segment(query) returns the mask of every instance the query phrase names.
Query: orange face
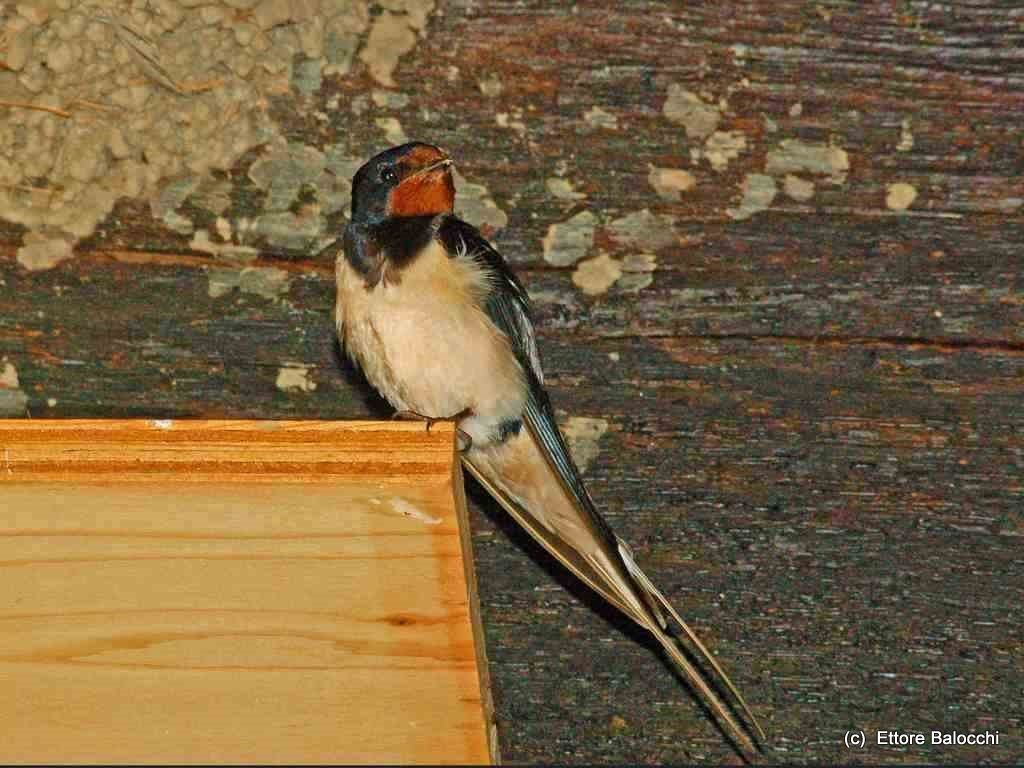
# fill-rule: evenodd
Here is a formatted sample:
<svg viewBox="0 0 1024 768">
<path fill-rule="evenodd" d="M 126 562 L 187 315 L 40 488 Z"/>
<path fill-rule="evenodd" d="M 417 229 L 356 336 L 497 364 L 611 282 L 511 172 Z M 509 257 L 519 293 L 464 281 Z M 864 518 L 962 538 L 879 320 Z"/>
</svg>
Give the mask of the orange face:
<svg viewBox="0 0 1024 768">
<path fill-rule="evenodd" d="M 402 171 L 402 179 L 390 193 L 388 200 L 387 215 L 401 217 L 436 215 L 453 211 L 455 190 L 448 157 L 438 149 L 428 146 L 421 146 L 413 150 L 399 161 Z"/>
</svg>

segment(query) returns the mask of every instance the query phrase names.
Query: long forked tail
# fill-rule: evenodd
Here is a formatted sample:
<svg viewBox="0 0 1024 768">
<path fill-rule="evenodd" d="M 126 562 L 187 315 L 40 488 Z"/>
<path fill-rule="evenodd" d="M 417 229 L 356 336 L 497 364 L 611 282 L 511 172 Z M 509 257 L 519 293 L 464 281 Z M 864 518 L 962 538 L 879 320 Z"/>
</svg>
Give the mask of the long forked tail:
<svg viewBox="0 0 1024 768">
<path fill-rule="evenodd" d="M 541 523 L 474 462 L 464 458 L 463 465 L 518 523 L 567 568 L 609 602 L 654 635 L 675 665 L 723 726 L 730 739 L 748 756 L 756 755 L 761 751 L 751 736 L 753 732 L 741 726 L 729 707 L 709 684 L 702 673 L 685 655 L 673 635 L 669 633 L 664 614 L 668 613 L 679 626 L 703 659 L 707 662 L 739 705 L 744 717 L 752 724 L 762 742 L 768 742 L 763 729 L 731 681 L 701 641 L 639 567 L 625 542 L 617 540 L 618 554 L 627 571 L 619 578 L 580 553 Z"/>
<path fill-rule="evenodd" d="M 767 742 L 767 737 L 761 725 L 731 680 L 696 634 L 681 617 L 664 595 L 650 580 L 636 563 L 631 550 L 622 540 L 618 539 L 618 549 L 630 575 L 644 594 L 652 613 L 660 626 L 647 627 L 657 638 L 672 661 L 695 687 L 717 716 L 727 725 L 730 736 L 739 742 L 739 746 L 751 753 L 759 752 L 758 746 L 749 738 L 746 730 L 739 725 L 728 708 L 681 650 L 674 636 L 669 633 L 662 611 L 667 611 L 698 652 L 701 659 L 707 662 L 738 704 L 745 718 L 754 728 L 760 741 Z"/>
</svg>

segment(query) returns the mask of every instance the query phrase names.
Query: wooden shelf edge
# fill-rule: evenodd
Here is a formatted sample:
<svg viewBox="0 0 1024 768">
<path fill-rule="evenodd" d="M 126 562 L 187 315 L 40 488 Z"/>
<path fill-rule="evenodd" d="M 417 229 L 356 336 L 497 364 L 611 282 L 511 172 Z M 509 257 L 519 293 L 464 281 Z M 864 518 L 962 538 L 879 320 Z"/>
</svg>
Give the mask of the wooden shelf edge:
<svg viewBox="0 0 1024 768">
<path fill-rule="evenodd" d="M 66 480 L 90 483 L 172 481 L 181 482 L 314 483 L 369 477 L 381 482 L 448 483 L 454 461 L 454 426 L 448 422 L 435 423 L 429 430 L 420 422 L 380 421 L 281 421 L 180 419 L 168 420 L 136 419 L 0 420 L 0 483 Z"/>
</svg>

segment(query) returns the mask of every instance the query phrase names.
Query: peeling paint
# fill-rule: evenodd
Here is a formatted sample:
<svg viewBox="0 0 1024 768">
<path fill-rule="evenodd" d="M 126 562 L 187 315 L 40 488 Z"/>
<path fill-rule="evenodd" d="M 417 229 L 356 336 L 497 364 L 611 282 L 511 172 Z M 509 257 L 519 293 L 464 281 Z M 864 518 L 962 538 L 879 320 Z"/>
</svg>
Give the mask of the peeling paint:
<svg viewBox="0 0 1024 768">
<path fill-rule="evenodd" d="M 902 182 L 897 182 L 887 186 L 886 205 L 890 210 L 899 211 L 903 211 L 910 207 L 916 199 L 918 194 L 917 189 L 910 184 Z"/>
<path fill-rule="evenodd" d="M 787 174 L 783 181 L 783 189 L 786 195 L 799 202 L 805 202 L 813 198 L 815 191 L 815 186 L 813 181 L 803 179 L 793 174 Z"/>
<path fill-rule="evenodd" d="M 671 202 L 679 201 L 683 193 L 694 189 L 696 185 L 696 178 L 691 172 L 681 169 L 661 168 L 651 165 L 648 180 L 652 187 L 661 199 Z"/>
<path fill-rule="evenodd" d="M 275 385 L 280 390 L 286 392 L 313 392 L 317 387 L 316 382 L 311 379 L 309 375 L 314 366 L 297 363 L 287 363 L 278 369 Z"/>
<path fill-rule="evenodd" d="M 620 245 L 630 246 L 650 251 L 655 251 L 678 242 L 678 238 L 674 229 L 674 219 L 668 216 L 656 215 L 646 208 L 612 221 L 608 226 L 609 235 Z"/>
<path fill-rule="evenodd" d="M 442 519 L 433 516 L 425 512 L 404 498 L 398 497 L 390 499 L 390 505 L 393 510 L 407 517 L 420 521 L 429 525 L 437 525 L 443 523 Z"/>
<path fill-rule="evenodd" d="M 495 203 L 486 187 L 482 185 L 469 182 L 455 169 L 453 176 L 457 192 L 455 205 L 458 212 L 463 219 L 479 228 L 487 227 L 495 231 L 504 228 L 508 222 L 507 214 Z"/>
<path fill-rule="evenodd" d="M 287 294 L 290 284 L 288 272 L 275 267 L 246 267 L 241 269 L 221 268 L 210 269 L 208 273 L 208 295 L 212 298 L 222 297 L 235 289 L 275 301 Z"/>
<path fill-rule="evenodd" d="M 358 56 L 366 64 L 371 75 L 378 83 L 387 87 L 397 86 L 393 75 L 401 57 L 410 52 L 415 45 L 418 33 L 424 29 L 429 15 L 435 8 L 434 0 L 383 0 L 379 3 L 384 9 L 374 21 L 363 49 Z"/>
<path fill-rule="evenodd" d="M 478 81 L 478 86 L 481 93 L 488 98 L 496 98 L 501 95 L 504 89 L 503 83 L 497 73 L 492 73 Z"/>
<path fill-rule="evenodd" d="M 209 233 L 205 230 L 199 230 L 193 236 L 189 244 L 190 249 L 202 252 L 231 261 L 253 261 L 259 253 L 256 248 L 231 242 L 216 243 L 211 240 Z"/>
<path fill-rule="evenodd" d="M 603 418 L 579 417 L 569 417 L 561 426 L 572 455 L 581 472 L 585 473 L 593 461 L 600 453 L 600 440 L 606 433 L 609 427 L 609 422 Z"/>
<path fill-rule="evenodd" d="M 717 106 L 705 103 L 698 95 L 686 90 L 682 85 L 674 83 L 669 85 L 667 98 L 662 111 L 670 121 L 683 125 L 687 137 L 692 140 L 699 140 L 710 136 L 716 129 L 722 117 Z"/>
<path fill-rule="evenodd" d="M 342 4 L 334 3 L 331 11 L 323 15 L 327 19 L 324 25 L 323 44 L 323 54 L 326 64 L 323 75 L 345 75 L 349 73 L 358 47 L 360 36 L 369 26 L 369 15 L 366 3 L 358 0 Z"/>
<path fill-rule="evenodd" d="M 25 415 L 27 410 L 28 397 L 20 387 L 20 381 L 15 365 L 5 360 L 0 368 L 0 416 L 9 417 L 20 417 Z"/>
<path fill-rule="evenodd" d="M 38 271 L 51 269 L 61 262 L 73 257 L 72 244 L 62 238 L 46 238 L 30 231 L 25 238 L 25 244 L 17 250 L 17 262 L 29 271 Z"/>
<path fill-rule="evenodd" d="M 580 262 L 573 273 L 572 282 L 580 288 L 585 294 L 593 296 L 605 293 L 622 275 L 621 263 L 606 254 L 602 253 L 596 257 Z"/>
<path fill-rule="evenodd" d="M 596 221 L 594 214 L 588 211 L 582 211 L 564 222 L 552 224 L 543 240 L 543 258 L 547 263 L 557 266 L 571 266 L 586 256 L 593 244 Z"/>
<path fill-rule="evenodd" d="M 230 242 L 232 238 L 232 229 L 230 221 L 219 215 L 215 220 L 214 225 L 214 229 L 220 239 L 224 242 Z"/>
<path fill-rule="evenodd" d="M 628 293 L 636 293 L 650 286 L 653 282 L 653 273 L 657 266 L 657 258 L 654 254 L 646 253 L 628 254 L 622 261 L 622 277 L 617 281 L 618 289 Z"/>
<path fill-rule="evenodd" d="M 618 119 L 615 115 L 608 112 L 599 106 L 595 106 L 584 114 L 583 117 L 588 126 L 595 129 L 618 130 L 619 126 Z"/>
<path fill-rule="evenodd" d="M 738 157 L 747 147 L 746 137 L 740 131 L 715 131 L 706 141 L 704 147 L 704 155 L 712 167 L 717 172 L 723 172 L 730 161 Z"/>
<path fill-rule="evenodd" d="M 20 381 L 15 365 L 5 360 L 3 366 L 0 370 L 0 388 L 11 389 L 16 389 L 20 388 Z"/>
<path fill-rule="evenodd" d="M 291 86 L 294 91 L 307 96 L 317 93 L 321 89 L 323 80 L 323 61 L 317 58 L 308 58 L 302 57 L 293 66 L 291 82 Z"/>
<path fill-rule="evenodd" d="M 176 209 L 199 187 L 199 178 L 193 175 L 188 175 L 168 183 L 156 194 L 150 198 L 150 210 L 154 217 L 179 234 L 190 234 L 194 229 L 194 223 L 177 213 Z"/>
<path fill-rule="evenodd" d="M 306 253 L 318 243 L 326 229 L 328 216 L 347 207 L 351 194 L 350 176 L 359 163 L 348 156 L 346 150 L 336 145 L 327 145 L 322 152 L 314 147 L 278 140 L 267 145 L 260 156 L 249 169 L 248 175 L 255 185 L 268 193 L 262 211 L 253 221 L 251 235 L 265 237 L 269 243 L 282 249 Z"/>
<path fill-rule="evenodd" d="M 371 99 L 376 106 L 382 108 L 397 109 L 401 109 L 407 106 L 409 102 L 409 97 L 407 94 L 379 89 L 374 89 L 371 94 Z"/>
<path fill-rule="evenodd" d="M 907 152 L 912 150 L 914 146 L 914 136 L 912 132 L 912 119 L 906 118 L 901 121 L 900 140 L 895 149 L 900 152 Z"/>
<path fill-rule="evenodd" d="M 739 207 L 735 209 L 727 209 L 727 215 L 736 220 L 744 220 L 768 208 L 774 200 L 777 193 L 777 186 L 774 177 L 762 174 L 746 174 L 741 189 L 743 196 Z"/>
<path fill-rule="evenodd" d="M 6 77 L 0 77 L 0 99 L 58 111 L 8 109 L 0 126 L 0 156 L 18 157 L 17 164 L 0 163 L 0 211 L 5 219 L 52 238 L 58 235 L 71 242 L 90 235 L 119 198 L 151 200 L 156 217 L 177 233 L 190 234 L 194 226 L 177 209 L 199 179 L 207 179 L 209 169 L 229 169 L 250 148 L 272 139 L 279 131 L 268 111 L 269 98 L 296 88 L 307 93 L 316 92 L 323 74 L 346 71 L 370 19 L 365 0 L 306 0 L 302 2 L 214 0 L 200 4 L 193 0 L 170 0 L 126 5 L 108 0 L 65 1 L 34 5 L 34 19 L 46 15 L 46 23 L 13 34 L 7 21 Z M 403 19 L 426 17 L 404 7 Z"/>
<path fill-rule="evenodd" d="M 566 179 L 554 177 L 547 178 L 545 184 L 550 194 L 559 199 L 569 201 L 574 201 L 586 198 L 585 194 L 575 191 L 570 181 Z"/>
<path fill-rule="evenodd" d="M 520 119 L 510 119 L 509 113 L 501 112 L 495 113 L 495 122 L 500 127 L 512 130 L 521 136 L 524 136 L 526 132 L 526 124 Z M 522 114 L 520 110 L 515 110 L 512 117 L 517 118 L 521 118 Z"/>
<path fill-rule="evenodd" d="M 375 119 L 375 124 L 384 131 L 386 140 L 389 144 L 394 145 L 404 144 L 409 140 L 403 129 L 399 120 L 394 117 L 383 117 Z"/>
<path fill-rule="evenodd" d="M 846 151 L 834 145 L 822 143 L 810 143 L 795 139 L 786 139 L 781 142 L 777 148 L 768 152 L 766 157 L 765 172 L 775 176 L 781 176 L 803 172 L 828 177 L 833 184 L 844 184 L 849 168 L 849 159 Z"/>
</svg>

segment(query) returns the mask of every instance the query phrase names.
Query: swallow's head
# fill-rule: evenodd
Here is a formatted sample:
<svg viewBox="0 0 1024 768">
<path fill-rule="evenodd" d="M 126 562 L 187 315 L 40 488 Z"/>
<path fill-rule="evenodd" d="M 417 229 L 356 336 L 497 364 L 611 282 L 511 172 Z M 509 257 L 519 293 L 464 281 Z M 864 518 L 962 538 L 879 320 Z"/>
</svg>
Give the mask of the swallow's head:
<svg viewBox="0 0 1024 768">
<path fill-rule="evenodd" d="M 418 142 L 411 142 L 387 150 L 373 157 L 359 169 L 353 178 L 352 203 L 352 219 L 375 224 L 391 217 L 426 216 L 452 212 L 455 192 L 451 170 L 452 162 L 444 151 L 434 146 Z"/>
</svg>

